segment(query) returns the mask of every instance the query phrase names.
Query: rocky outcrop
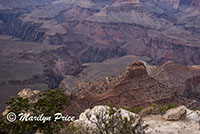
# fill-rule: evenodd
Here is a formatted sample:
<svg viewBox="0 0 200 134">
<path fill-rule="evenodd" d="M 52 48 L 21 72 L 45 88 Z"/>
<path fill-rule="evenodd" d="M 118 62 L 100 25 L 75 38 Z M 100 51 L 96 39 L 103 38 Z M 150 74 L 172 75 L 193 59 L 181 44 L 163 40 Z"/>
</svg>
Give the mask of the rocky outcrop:
<svg viewBox="0 0 200 134">
<path fill-rule="evenodd" d="M 186 118 L 187 112 L 186 107 L 184 106 L 179 106 L 179 107 L 168 110 L 163 116 L 164 119 L 168 121 L 173 121 L 182 120 Z"/>
<path fill-rule="evenodd" d="M 39 98 L 40 91 L 38 90 L 33 90 L 29 88 L 27 88 L 22 90 L 18 93 L 17 97 L 20 97 L 24 99 L 28 99 L 30 104 L 32 104 L 36 102 Z M 4 116 L 6 116 L 8 114 L 9 110 L 9 105 L 8 107 L 6 107 L 5 111 L 1 114 Z"/>
<path fill-rule="evenodd" d="M 83 1 L 58 1 L 46 0 L 48 1 L 40 2 L 35 2 L 31 8 L 24 8 L 1 10 L 0 17 L 3 27 L 5 24 L 5 33 L 18 37 L 25 41 L 41 42 L 56 45 L 65 45 L 70 47 L 78 53 L 81 53 L 80 58 L 82 62 L 86 62 L 103 61 L 103 60 L 115 57 L 120 57 L 129 54 L 140 56 L 146 56 L 152 58 L 152 64 L 162 64 L 169 60 L 172 60 L 182 64 L 199 64 L 199 54 L 198 23 L 198 19 L 195 19 L 195 25 L 191 18 L 198 18 L 198 13 L 195 11 L 188 16 L 195 14 L 196 17 L 187 17 L 190 12 L 184 13 L 181 11 L 169 8 L 172 5 L 166 5 L 166 3 L 178 3 L 178 0 L 146 1 L 120 1 L 89 1 L 91 0 Z M 179 5 L 186 5 L 188 1 L 181 0 Z M 39 3 L 40 8 L 34 7 Z M 179 13 L 183 14 L 185 15 L 179 15 Z M 192 30 L 192 33 L 188 32 Z"/>
<path fill-rule="evenodd" d="M 170 121 L 163 119 L 161 115 L 149 115 L 141 119 L 143 120 L 142 124 L 138 124 L 139 125 L 143 126 L 147 125 L 147 128 L 143 130 L 146 134 L 189 134 L 187 133 L 194 134 L 198 134 L 199 132 L 199 127 L 200 115 L 196 114 L 195 115 L 195 111 L 190 110 L 185 107 L 186 106 L 182 106 L 175 109 L 181 111 L 182 108 L 187 111 L 186 115 L 184 111 L 184 120 L 178 117 L 176 121 L 172 120 Z M 109 112 L 109 107 L 107 106 L 96 106 L 91 109 L 84 110 L 86 111 L 82 113 L 81 113 L 78 119 L 71 123 L 70 125 L 78 129 L 72 129 L 74 130 L 78 130 L 82 132 L 89 133 L 98 133 L 98 127 L 96 126 L 102 125 L 102 120 L 101 118 L 105 119 L 105 120 L 111 116 L 107 115 Z M 121 112 L 118 113 L 123 117 L 130 118 L 130 116 L 136 117 L 136 120 L 134 125 L 137 125 L 138 122 L 137 122 L 140 117 L 138 115 L 120 108 L 120 109 L 116 110 Z M 117 118 L 116 123 L 117 121 L 119 122 L 121 118 Z M 168 113 L 174 109 L 169 109 Z"/>
<path fill-rule="evenodd" d="M 144 75 L 148 75 L 147 72 L 146 67 L 143 62 L 137 61 L 135 62 L 134 62 L 130 65 L 127 67 L 125 74 L 125 78 L 128 79 L 132 79 L 136 78 L 141 77 Z"/>
<path fill-rule="evenodd" d="M 146 134 L 178 134 L 198 134 L 199 132 L 199 123 L 191 120 L 187 120 L 181 121 L 183 120 L 175 121 L 165 121 L 161 116 L 157 115 L 152 115 L 154 116 L 150 116 L 143 118 L 144 122 L 148 124 L 149 125 L 146 131 L 145 130 Z"/>
<path fill-rule="evenodd" d="M 197 100 L 193 102 L 191 102 L 190 107 L 188 104 L 188 107 L 192 109 L 196 107 L 199 108 L 198 106 L 199 104 L 199 84 L 200 68 L 198 65 L 192 66 L 185 66 L 175 63 L 171 61 L 169 61 L 164 64 L 160 66 L 155 67 L 155 66 L 149 71 L 149 75 L 151 76 L 160 82 L 169 87 L 174 87 L 176 91 L 176 94 L 190 98 Z"/>
<path fill-rule="evenodd" d="M 200 111 L 194 111 L 189 109 L 184 106 L 181 106 L 174 109 L 169 109 L 165 115 L 164 116 L 168 115 L 168 118 L 167 116 L 165 120 L 161 115 L 151 115 L 147 117 L 144 117 L 143 119 L 146 125 L 147 123 L 148 125 L 148 127 L 146 131 L 144 131 L 148 134 L 180 134 L 189 134 L 187 133 L 194 134 L 198 134 L 199 132 L 199 125 L 200 117 L 199 113 Z M 181 118 L 182 117 L 184 118 Z M 172 119 L 174 120 L 171 120 Z M 171 121 L 168 121 L 169 120 Z"/>
<path fill-rule="evenodd" d="M 105 127 L 108 123 L 108 122 L 112 124 L 113 126 L 110 127 L 114 127 L 114 125 L 120 125 L 120 122 L 126 118 L 128 121 L 132 119 L 130 118 L 134 118 L 134 120 L 133 124 L 130 124 L 130 125 L 137 130 L 135 132 L 140 132 L 140 134 L 144 133 L 144 131 L 140 125 L 140 118 L 138 115 L 128 111 L 121 108 L 117 110 L 115 107 L 114 110 L 116 110 L 112 115 L 109 110 L 111 108 L 107 106 L 96 106 L 91 109 L 88 109 L 84 112 L 80 114 L 79 119 L 76 120 L 69 125 L 70 126 L 72 126 L 78 129 L 80 133 L 81 132 L 85 132 L 90 134 L 95 133 L 99 134 L 101 131 L 106 132 L 111 132 L 113 131 L 109 131 L 109 127 Z M 120 134 L 120 130 L 118 130 L 118 127 L 120 126 L 115 126 L 115 128 L 114 132 L 118 134 L 119 132 Z"/>
<path fill-rule="evenodd" d="M 152 105 L 152 103 L 162 104 L 169 103 L 173 103 L 179 105 L 185 105 L 193 109 L 197 108 L 200 106 L 197 98 L 192 98 L 185 94 L 184 82 L 186 81 L 188 77 L 193 77 L 193 75 L 196 75 L 195 71 L 199 72 L 193 67 L 186 67 L 190 72 L 184 71 L 184 73 L 178 72 L 175 70 L 170 70 L 171 66 L 173 68 L 174 63 L 169 62 L 165 66 L 169 68 L 167 69 L 162 68 L 162 71 L 160 67 L 151 67 L 141 61 L 135 61 L 127 67 L 126 71 L 117 76 L 113 77 L 107 77 L 104 81 L 90 82 L 82 82 L 78 83 L 74 90 L 70 91 L 73 97 L 72 102 L 73 107 L 68 107 L 65 111 L 76 112 L 81 112 L 85 109 L 90 108 L 96 105 L 106 105 L 111 102 L 116 106 L 121 107 L 126 106 L 133 107 L 142 105 L 147 106 Z M 178 80 L 179 75 L 176 76 L 176 72 L 183 76 L 184 80 L 180 75 L 180 81 Z M 159 78 L 155 76 L 156 72 L 161 73 Z M 186 69 L 183 65 L 182 70 Z M 173 81 L 174 79 L 177 80 L 177 83 Z M 175 64 L 175 67 L 180 65 Z M 176 68 L 180 71 L 181 68 Z M 180 85 L 174 85 L 179 83 L 180 82 Z M 161 72 L 158 72 L 159 69 Z M 194 70 L 194 74 L 192 73 Z M 76 107 L 73 106 L 76 105 Z"/>
<path fill-rule="evenodd" d="M 184 97 L 176 97 L 175 91 L 171 88 L 167 87 L 153 78 L 149 76 L 146 70 L 146 67 L 143 62 L 136 61 L 128 66 L 126 71 L 120 75 L 112 78 L 107 78 L 106 81 L 101 81 L 92 83 L 82 82 L 76 87 L 75 94 L 77 96 L 72 99 L 72 106 L 67 108 L 66 111 L 73 113 L 75 112 L 81 112 L 85 109 L 92 107 L 96 105 L 106 105 L 111 102 L 116 106 L 122 107 L 127 106 L 133 107 L 141 105 L 146 106 L 150 105 L 153 103 L 161 104 L 168 103 L 186 104 L 190 103 L 190 99 L 184 99 Z"/>
<path fill-rule="evenodd" d="M 40 91 L 38 90 L 33 90 L 29 88 L 25 89 L 24 89 L 18 93 L 18 97 L 20 97 L 24 99 L 26 98 L 32 101 L 29 103 L 33 103 L 36 102 L 39 97 Z"/>
</svg>

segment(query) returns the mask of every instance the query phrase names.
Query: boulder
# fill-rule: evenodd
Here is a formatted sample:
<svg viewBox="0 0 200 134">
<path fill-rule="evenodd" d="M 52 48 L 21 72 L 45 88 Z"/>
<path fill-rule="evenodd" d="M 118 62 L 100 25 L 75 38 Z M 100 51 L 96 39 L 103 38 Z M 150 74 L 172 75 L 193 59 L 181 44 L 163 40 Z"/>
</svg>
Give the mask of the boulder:
<svg viewBox="0 0 200 134">
<path fill-rule="evenodd" d="M 22 90 L 18 93 L 18 97 L 20 97 L 24 99 L 26 98 L 29 99 L 29 103 L 31 104 L 37 101 L 38 100 L 40 91 L 38 90 L 33 90 L 29 88 L 26 88 Z M 2 114 L 4 116 L 6 116 L 8 114 L 9 110 L 9 106 L 7 106 L 5 110 Z"/>
<path fill-rule="evenodd" d="M 32 90 L 29 88 L 25 88 L 27 89 L 24 89 L 18 93 L 18 97 L 27 98 L 31 98 L 38 95 L 40 92 L 39 90 Z"/>
<path fill-rule="evenodd" d="M 184 106 L 178 106 L 180 107 L 169 109 L 163 116 L 163 118 L 168 121 L 176 121 L 185 119 L 185 118 L 187 114 L 187 108 Z"/>
<path fill-rule="evenodd" d="M 109 114 L 109 107 L 107 106 L 103 106 L 99 105 L 101 106 L 95 106 L 94 108 L 85 110 L 85 112 L 81 113 L 79 117 L 80 118 L 76 120 L 69 125 L 71 125 L 75 126 L 75 127 L 80 129 L 80 131 L 87 131 L 87 133 L 94 133 L 98 132 L 95 130 L 99 129 L 99 125 L 103 127 L 106 124 L 103 124 L 109 120 L 111 116 Z M 134 127 L 138 125 L 140 118 L 138 115 L 123 109 L 122 108 L 118 109 L 114 108 L 115 112 L 116 111 L 113 115 L 116 120 L 116 122 L 122 119 L 128 118 L 126 119 L 130 120 L 130 117 L 134 117 L 135 118 L 135 122 L 131 125 Z M 138 131 L 140 131 L 139 129 Z M 120 117 L 122 118 L 119 118 Z"/>
<path fill-rule="evenodd" d="M 200 111 L 199 110 L 195 110 L 197 111 L 187 109 L 187 114 L 186 119 L 187 119 L 191 121 L 199 122 L 200 120 Z"/>
</svg>

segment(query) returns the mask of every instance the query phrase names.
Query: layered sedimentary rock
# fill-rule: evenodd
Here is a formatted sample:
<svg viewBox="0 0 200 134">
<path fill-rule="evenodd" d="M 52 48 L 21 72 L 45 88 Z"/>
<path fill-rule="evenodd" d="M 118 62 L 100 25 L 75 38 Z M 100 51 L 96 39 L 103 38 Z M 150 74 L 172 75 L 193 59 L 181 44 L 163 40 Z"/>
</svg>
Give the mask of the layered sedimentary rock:
<svg viewBox="0 0 200 134">
<path fill-rule="evenodd" d="M 199 102 L 199 84 L 200 68 L 198 65 L 192 66 L 185 66 L 178 64 L 175 63 L 171 61 L 170 61 L 160 66 L 152 68 L 150 72 L 149 73 L 150 75 L 160 82 L 168 86 L 169 87 L 173 87 L 176 89 L 176 93 L 180 95 L 183 95 L 193 99 L 198 100 L 191 103 L 190 107 L 193 108 L 195 108 Z"/>
<path fill-rule="evenodd" d="M 67 108 L 66 111 L 73 112 L 77 111 L 78 113 L 87 108 L 92 107 L 96 105 L 106 105 L 112 102 L 116 106 L 122 107 L 123 106 L 128 106 L 132 107 L 141 105 L 146 106 L 150 105 L 153 103 L 161 104 L 168 103 L 175 103 L 178 105 L 182 104 L 189 105 L 194 101 L 189 98 L 183 96 L 183 94 L 178 94 L 177 88 L 167 86 L 150 76 L 149 77 L 145 64 L 142 62 L 136 61 L 127 67 L 126 71 L 120 75 L 115 77 L 108 78 L 104 81 L 95 82 L 93 83 L 89 83 L 85 82 L 78 84 L 75 90 L 72 101 L 72 106 Z"/>
<path fill-rule="evenodd" d="M 198 21 L 199 11 L 187 1 L 181 0 L 178 5 L 189 5 L 189 10 L 186 8 L 180 11 L 177 9 L 171 9 L 172 6 L 165 3 L 178 3 L 178 1 L 144 1 L 133 0 L 123 1 L 119 0 L 115 1 L 106 0 L 102 1 L 92 1 L 88 0 L 80 1 L 77 0 L 73 1 L 68 0 L 50 1 L 38 2 L 38 1 L 29 8 L 26 7 L 27 4 L 19 6 L 22 8 L 13 9 L 12 4 L 11 4 L 9 9 L 1 9 L 0 15 L 0 19 L 4 28 L 2 28 L 3 32 L 20 38 L 25 41 L 41 42 L 56 45 L 64 45 L 69 46 L 73 49 L 82 54 L 80 57 L 82 61 L 86 62 L 97 61 L 102 61 L 109 58 L 122 56 L 129 54 L 140 56 L 146 56 L 153 59 L 152 64 L 162 64 L 169 60 L 172 60 L 182 64 L 199 64 L 199 27 Z M 198 2 L 193 1 L 194 5 L 198 6 Z M 92 51 L 92 56 L 87 53 Z M 36 7 L 37 3 L 39 3 L 38 7 Z M 89 59 L 92 57 L 96 57 L 93 59 Z M 31 3 L 35 1 L 30 1 Z"/>
<path fill-rule="evenodd" d="M 20 80 L 16 79 L 7 81 L 3 80 L 2 84 L 7 83 L 13 85 L 33 84 L 43 82 L 46 86 L 54 88 L 59 86 L 63 78 L 67 75 L 78 75 L 82 68 L 81 64 L 89 62 L 100 62 L 112 58 L 118 58 L 127 55 L 135 55 L 139 57 L 147 57 L 152 60 L 147 60 L 148 63 L 153 64 L 160 65 L 170 60 L 187 65 L 200 64 L 199 15 L 198 2 L 185 0 L 177 1 L 165 1 L 129 0 L 125 1 L 119 0 L 105 0 L 101 1 L 91 0 L 58 0 L 56 1 L 48 0 L 41 2 L 32 0 L 27 2 L 20 1 L 17 5 L 15 0 L 7 5 L 6 1 L 0 1 L 0 24 L 1 34 L 8 34 L 19 38 L 23 41 L 41 42 L 52 45 L 62 45 L 62 47 L 51 50 L 45 50 L 38 53 L 26 52 L 22 52 L 12 55 L 14 59 L 21 59 L 29 61 L 39 61 L 41 65 L 45 65 L 45 69 L 27 79 Z M 133 82 L 146 83 L 155 88 L 155 92 L 160 92 L 164 87 L 165 91 L 175 91 L 179 95 L 186 95 L 198 98 L 198 83 L 198 76 L 193 75 L 197 71 L 191 71 L 192 68 L 185 69 L 178 65 L 174 67 L 187 72 L 191 72 L 191 75 L 184 73 L 184 76 L 180 75 L 175 71 L 171 71 L 178 76 L 172 75 L 167 71 L 162 73 L 162 68 L 165 68 L 164 64 L 149 76 L 145 71 L 140 70 L 138 75 L 134 71 L 125 77 L 125 75 L 110 79 L 109 77 L 106 82 L 101 82 L 94 84 L 82 83 L 77 86 L 90 85 L 83 88 L 87 88 L 93 94 L 103 98 L 99 93 L 109 96 L 106 94 L 114 93 L 113 99 L 123 91 L 116 93 L 115 90 L 122 88 L 116 84 L 121 84 L 131 88 L 130 79 L 136 88 L 141 86 Z M 84 95 L 86 91 L 81 90 L 79 95 Z M 147 102 L 153 101 L 145 95 Z M 172 69 L 167 64 L 166 69 Z M 144 84 L 144 90 L 149 86 Z M 146 90 L 151 93 L 154 90 Z M 167 95 L 171 99 L 171 93 Z M 138 81 L 140 77 L 143 82 Z M 135 79 L 134 74 L 139 78 Z M 153 94 L 154 98 L 158 96 Z M 138 68 L 142 68 L 141 64 Z M 190 86 L 195 84 L 195 87 Z M 175 3 L 176 7 L 173 6 Z"/>
</svg>

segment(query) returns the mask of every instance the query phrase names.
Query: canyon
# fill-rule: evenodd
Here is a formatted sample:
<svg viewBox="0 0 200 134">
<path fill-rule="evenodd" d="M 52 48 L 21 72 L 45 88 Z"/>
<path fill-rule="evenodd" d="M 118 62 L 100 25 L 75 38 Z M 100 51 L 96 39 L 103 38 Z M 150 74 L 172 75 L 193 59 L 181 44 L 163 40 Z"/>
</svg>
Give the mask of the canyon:
<svg viewBox="0 0 200 134">
<path fill-rule="evenodd" d="M 138 130 L 142 133 L 153 134 L 165 134 L 169 133 L 176 134 L 195 134 L 199 133 L 200 109 L 200 0 L 13 0 L 0 0 L 0 112 L 2 115 L 0 118 L 0 127 L 6 129 L 0 129 L 5 133 L 12 133 L 16 131 L 13 128 L 20 126 L 19 133 L 23 131 L 27 127 L 27 133 L 50 133 L 45 130 L 55 133 L 54 127 L 58 122 L 50 122 L 40 125 L 36 123 L 37 128 L 32 124 L 20 122 L 9 123 L 6 117 L 9 112 L 25 112 L 31 113 L 44 111 L 48 114 L 59 110 L 64 115 L 73 115 L 77 119 L 73 122 L 61 123 L 62 127 L 57 131 L 63 132 L 71 124 L 79 125 L 78 128 L 91 128 L 93 134 L 94 124 L 99 125 L 91 119 L 94 117 L 96 122 L 98 112 L 110 113 L 110 108 L 120 111 L 121 117 L 131 115 L 141 118 L 144 125 L 148 123 L 148 127 L 144 132 L 140 126 Z M 174 109 L 169 109 L 173 107 L 179 107 Z M 12 106 L 12 111 L 8 110 Z M 134 124 L 138 123 L 136 119 Z M 115 124 L 120 120 L 116 120 Z M 5 104 L 10 99 L 9 103 Z"/>
<path fill-rule="evenodd" d="M 168 102 L 170 99 L 179 104 L 185 103 L 189 105 L 195 100 L 195 107 L 199 102 L 199 67 L 194 65 L 200 65 L 200 2 L 197 0 L 115 0 L 47 0 L 43 1 L 33 0 L 26 0 L 8 1 L 0 0 L 0 43 L 1 51 L 0 55 L 1 63 L 0 70 L 1 74 L 0 81 L 1 101 L 1 112 L 5 107 L 4 103 L 12 96 L 16 96 L 17 92 L 22 89 L 27 87 L 43 91 L 52 88 L 61 88 L 65 89 L 67 94 L 78 93 L 78 97 L 85 94 L 91 90 L 92 95 L 88 99 L 92 101 L 91 107 L 104 101 L 101 99 L 105 97 L 105 103 L 113 99 L 117 99 L 121 93 L 123 98 L 128 98 L 118 104 L 123 105 L 130 99 L 136 104 L 134 106 L 139 105 L 142 101 L 145 105 L 154 102 Z M 126 66 L 135 60 L 140 60 L 145 61 L 145 65 L 139 62 L 138 66 L 144 68 L 138 71 L 138 79 L 130 79 L 124 76 L 114 79 L 111 85 L 100 82 L 92 84 L 83 81 L 92 80 L 104 80 L 105 77 L 115 76 L 125 71 Z M 124 91 L 120 91 L 121 87 L 116 86 L 116 82 L 122 82 L 121 84 L 128 88 L 132 86 L 131 83 L 145 90 L 149 94 L 143 98 L 129 98 L 129 94 L 123 94 Z M 99 69 L 100 73 L 96 75 L 96 69 L 100 64 L 104 67 Z M 113 59 L 106 66 L 102 64 L 109 59 Z M 174 93 L 182 99 L 174 100 Z M 114 70 L 118 63 L 123 66 Z M 127 81 L 121 81 L 121 78 L 127 78 Z M 89 84 L 89 89 L 85 90 L 80 90 L 79 88 L 87 89 Z M 136 91 L 130 94 L 134 94 L 138 90 L 134 89 Z M 106 88 L 100 90 L 99 87 Z M 178 101 L 183 99 L 183 103 Z M 94 72 L 89 71 L 93 68 Z M 100 62 L 98 63 L 90 64 L 94 62 Z M 102 92 L 101 96 L 98 92 Z M 154 92 L 158 92 L 157 96 Z M 86 101 L 84 97 L 82 101 Z M 96 86 L 94 89 L 90 88 Z"/>
</svg>

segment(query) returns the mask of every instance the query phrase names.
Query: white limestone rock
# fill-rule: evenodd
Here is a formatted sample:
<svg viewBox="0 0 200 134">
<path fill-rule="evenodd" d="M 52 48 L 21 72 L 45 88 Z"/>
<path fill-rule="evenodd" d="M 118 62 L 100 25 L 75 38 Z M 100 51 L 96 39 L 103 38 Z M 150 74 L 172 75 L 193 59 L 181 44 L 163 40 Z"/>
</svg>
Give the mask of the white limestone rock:
<svg viewBox="0 0 200 134">
<path fill-rule="evenodd" d="M 96 128 L 97 130 L 97 125 L 99 122 L 98 123 L 99 118 L 104 118 L 104 120 L 108 120 L 110 118 L 109 113 L 109 107 L 107 106 L 103 106 L 99 105 L 101 106 L 95 106 L 94 108 L 85 110 L 85 112 L 81 113 L 79 117 L 80 118 L 76 120 L 72 123 L 77 127 L 80 127 L 84 129 L 85 130 L 90 130 L 87 132 L 91 133 L 95 132 Z M 139 121 L 139 117 L 138 115 L 123 109 L 118 109 L 118 110 L 114 108 L 116 111 L 114 115 L 114 116 L 118 117 L 121 116 L 123 118 L 127 118 L 129 121 L 131 116 L 132 116 L 136 118 L 135 123 L 132 125 L 135 126 L 137 125 Z M 97 116 L 98 114 L 98 118 Z"/>
<path fill-rule="evenodd" d="M 169 109 L 163 116 L 163 118 L 168 121 L 175 121 L 185 119 L 187 112 L 186 108 L 187 109 L 185 106 L 178 106 L 180 107 Z"/>
<path fill-rule="evenodd" d="M 31 98 L 39 94 L 41 92 L 38 90 L 32 90 L 29 88 L 25 88 L 27 89 L 24 89 L 18 93 L 18 97 L 27 98 Z"/>
<path fill-rule="evenodd" d="M 166 120 L 161 117 L 163 116 L 157 115 L 150 115 L 152 116 L 148 116 L 144 118 L 143 119 L 145 124 L 148 124 L 148 128 L 145 130 L 146 134 L 200 134 L 200 127 L 199 123 L 191 120 L 186 120 L 170 121 L 166 121 Z"/>
</svg>

